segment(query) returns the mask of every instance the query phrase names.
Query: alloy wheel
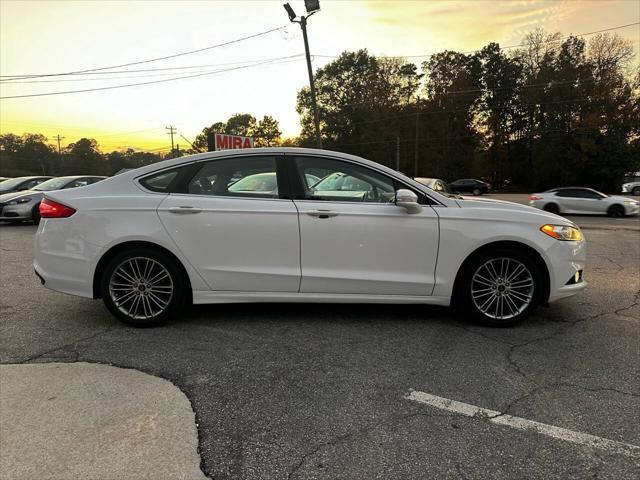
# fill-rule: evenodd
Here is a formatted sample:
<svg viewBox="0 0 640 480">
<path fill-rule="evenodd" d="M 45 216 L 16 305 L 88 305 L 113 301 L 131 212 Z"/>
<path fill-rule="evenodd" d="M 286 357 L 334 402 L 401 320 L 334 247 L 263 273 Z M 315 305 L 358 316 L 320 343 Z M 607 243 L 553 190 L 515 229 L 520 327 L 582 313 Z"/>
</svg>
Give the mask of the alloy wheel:
<svg viewBox="0 0 640 480">
<path fill-rule="evenodd" d="M 174 292 L 174 285 L 169 271 L 159 261 L 146 257 L 133 257 L 124 261 L 114 269 L 109 282 L 109 292 L 111 299 L 117 308 L 125 315 L 136 320 L 146 320 L 162 314 L 170 305 Z"/>
<path fill-rule="evenodd" d="M 521 313 L 532 303 L 534 296 L 534 281 L 532 273 L 525 264 L 512 258 L 502 257 L 489 260 L 481 265 L 474 273 L 471 283 L 471 293 L 473 301 L 478 310 L 491 319 L 502 320 L 508 320 L 515 317 Z"/>
</svg>

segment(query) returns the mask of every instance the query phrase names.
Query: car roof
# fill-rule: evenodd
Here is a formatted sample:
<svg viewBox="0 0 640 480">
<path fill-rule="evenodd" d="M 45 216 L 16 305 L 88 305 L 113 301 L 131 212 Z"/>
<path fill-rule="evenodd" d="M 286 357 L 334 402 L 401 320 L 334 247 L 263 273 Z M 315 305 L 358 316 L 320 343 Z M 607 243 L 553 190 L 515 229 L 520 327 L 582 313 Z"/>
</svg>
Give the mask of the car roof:
<svg viewBox="0 0 640 480">
<path fill-rule="evenodd" d="M 570 186 L 568 187 L 560 187 L 547 190 L 547 192 L 551 192 L 567 190 L 586 190 L 595 191 L 594 189 L 587 187 L 574 187 Z"/>
</svg>

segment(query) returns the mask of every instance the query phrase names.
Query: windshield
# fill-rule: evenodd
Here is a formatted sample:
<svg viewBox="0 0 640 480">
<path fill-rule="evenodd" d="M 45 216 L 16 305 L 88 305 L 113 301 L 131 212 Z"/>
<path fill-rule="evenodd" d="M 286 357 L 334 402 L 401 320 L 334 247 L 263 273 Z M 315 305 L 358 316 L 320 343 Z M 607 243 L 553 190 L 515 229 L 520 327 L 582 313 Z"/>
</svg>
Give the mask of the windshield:
<svg viewBox="0 0 640 480">
<path fill-rule="evenodd" d="M 62 178 L 56 178 L 48 180 L 44 182 L 33 188 L 33 190 L 44 191 L 49 191 L 61 189 L 68 184 L 71 180 L 71 178 L 60 177 Z"/>
<path fill-rule="evenodd" d="M 30 177 L 20 177 L 22 178 L 17 178 L 6 180 L 2 182 L 0 182 L 0 191 L 12 190 L 13 189 L 18 186 L 25 181 Z"/>
</svg>

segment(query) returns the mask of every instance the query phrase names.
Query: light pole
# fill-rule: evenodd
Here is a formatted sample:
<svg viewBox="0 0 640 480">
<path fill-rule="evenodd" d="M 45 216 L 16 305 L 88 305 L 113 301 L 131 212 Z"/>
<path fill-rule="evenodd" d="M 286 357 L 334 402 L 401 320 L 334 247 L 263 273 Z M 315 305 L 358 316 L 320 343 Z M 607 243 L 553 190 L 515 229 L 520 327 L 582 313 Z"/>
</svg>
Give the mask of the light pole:
<svg viewBox="0 0 640 480">
<path fill-rule="evenodd" d="M 320 131 L 320 126 L 313 75 L 310 56 L 307 32 L 306 26 L 308 17 L 319 11 L 319 0 L 305 0 L 305 7 L 307 12 L 307 16 L 299 16 L 300 20 L 296 20 L 296 13 L 288 3 L 283 5 L 288 15 L 291 22 L 300 24 L 303 34 L 307 65 L 310 87 L 311 99 L 314 119 L 317 148 L 322 149 L 322 141 Z"/>
</svg>

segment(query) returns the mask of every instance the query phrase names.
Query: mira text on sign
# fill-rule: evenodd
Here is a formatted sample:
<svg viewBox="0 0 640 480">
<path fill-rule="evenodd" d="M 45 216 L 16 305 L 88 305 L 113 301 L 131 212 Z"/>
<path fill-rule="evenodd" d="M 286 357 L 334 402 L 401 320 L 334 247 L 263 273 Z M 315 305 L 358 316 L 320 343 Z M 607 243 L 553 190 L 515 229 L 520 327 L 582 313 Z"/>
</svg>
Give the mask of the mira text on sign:
<svg viewBox="0 0 640 480">
<path fill-rule="evenodd" d="M 254 140 L 253 137 L 248 137 L 235 135 L 219 134 L 215 133 L 215 150 L 235 149 L 252 148 Z"/>
</svg>

